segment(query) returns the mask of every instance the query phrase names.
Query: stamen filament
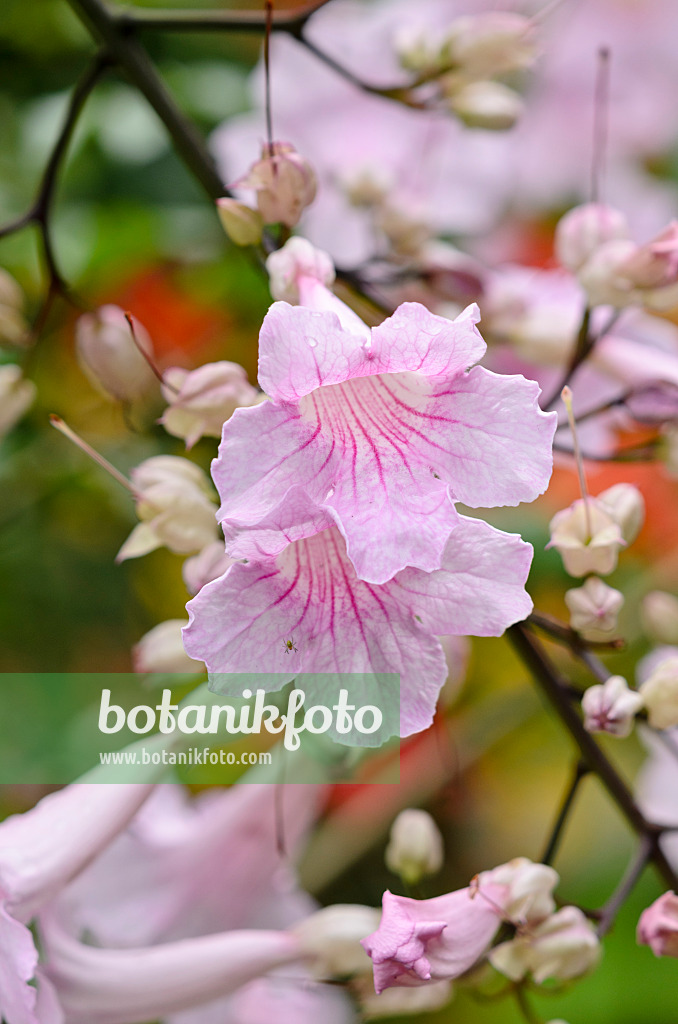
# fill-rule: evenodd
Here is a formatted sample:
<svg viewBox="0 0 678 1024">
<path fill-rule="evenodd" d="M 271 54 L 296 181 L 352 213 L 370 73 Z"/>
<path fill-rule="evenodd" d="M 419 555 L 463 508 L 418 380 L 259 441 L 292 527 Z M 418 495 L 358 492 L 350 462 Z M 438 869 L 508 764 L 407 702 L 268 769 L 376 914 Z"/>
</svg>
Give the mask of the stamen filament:
<svg viewBox="0 0 678 1024">
<path fill-rule="evenodd" d="M 177 394 L 179 394 L 179 389 L 166 382 L 162 373 L 155 364 L 149 353 L 143 348 L 138 339 L 135 329 L 131 312 L 125 311 L 124 315 L 129 327 L 134 345 L 145 360 L 156 377 L 162 385 Z"/>
<path fill-rule="evenodd" d="M 574 451 L 578 474 L 581 493 L 584 502 L 586 526 L 589 541 L 593 535 L 590 506 L 590 497 L 588 491 L 582 456 L 579 443 L 572 403 L 573 396 L 570 387 L 566 385 L 562 390 L 561 396 L 566 409 L 569 424 L 573 439 Z"/>
<path fill-rule="evenodd" d="M 73 431 L 62 418 L 54 414 L 50 414 L 49 418 L 52 426 L 56 428 L 59 432 L 74 444 L 98 465 L 111 475 L 115 480 L 123 486 L 136 498 L 137 493 L 131 481 L 127 478 L 106 459 Z"/>
</svg>

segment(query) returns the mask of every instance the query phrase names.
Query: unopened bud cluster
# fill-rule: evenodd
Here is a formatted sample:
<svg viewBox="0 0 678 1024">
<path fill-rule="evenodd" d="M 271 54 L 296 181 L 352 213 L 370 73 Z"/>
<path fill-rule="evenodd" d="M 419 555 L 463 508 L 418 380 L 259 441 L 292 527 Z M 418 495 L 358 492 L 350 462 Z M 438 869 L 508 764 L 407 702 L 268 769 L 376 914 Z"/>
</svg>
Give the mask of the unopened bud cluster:
<svg viewBox="0 0 678 1024">
<path fill-rule="evenodd" d="M 311 204 L 315 198 L 317 186 L 316 176 L 309 162 L 299 154 L 291 144 L 279 141 L 263 145 L 260 159 L 253 164 L 245 175 L 233 184 L 233 188 L 251 191 L 255 193 L 256 209 L 237 199 L 226 197 L 217 200 L 217 211 L 224 230 L 235 244 L 243 246 L 260 243 L 264 225 L 281 224 L 287 228 L 296 226 L 305 208 Z"/>
<path fill-rule="evenodd" d="M 570 625 L 585 639 L 592 641 L 604 641 L 612 639 L 617 629 L 617 617 L 625 599 L 620 592 L 604 583 L 599 577 L 607 575 L 615 570 L 620 550 L 626 547 L 636 539 L 644 520 L 644 501 L 638 489 L 630 484 L 622 483 L 612 487 L 595 497 L 587 495 L 555 515 L 550 524 L 551 539 L 548 546 L 556 548 L 560 552 L 565 569 L 569 575 L 576 577 L 588 577 L 581 587 L 568 590 L 564 598 L 570 612 Z"/>
<path fill-rule="evenodd" d="M 564 981 L 580 976 L 593 968 L 600 958 L 600 945 L 593 927 L 579 908 L 566 905 L 557 910 L 552 893 L 559 880 L 557 872 L 549 866 L 533 863 L 525 858 L 518 858 L 505 865 L 481 874 L 478 879 L 478 898 L 482 898 L 484 886 L 507 886 L 499 903 L 507 919 L 517 927 L 515 937 L 496 946 L 489 954 L 490 963 L 501 973 L 516 983 L 529 977 L 538 985 L 550 978 Z"/>
<path fill-rule="evenodd" d="M 607 305 L 620 309 L 636 304 L 655 311 L 671 310 L 678 304 L 678 222 L 673 221 L 651 241 L 639 246 L 631 239 L 628 224 L 622 212 L 601 204 L 591 203 L 573 209 L 560 220 L 556 233 L 556 253 L 561 264 L 575 274 L 586 295 L 590 306 Z"/>
<path fill-rule="evenodd" d="M 497 79 L 530 67 L 536 58 L 535 23 L 522 15 L 504 11 L 494 11 L 459 17 L 452 22 L 444 33 L 434 36 L 427 30 L 409 29 L 397 34 L 395 45 L 402 67 L 416 74 L 419 83 L 435 80 L 439 96 L 445 107 L 469 127 L 493 130 L 504 130 L 513 126 L 522 113 L 523 101 L 515 90 Z"/>
</svg>

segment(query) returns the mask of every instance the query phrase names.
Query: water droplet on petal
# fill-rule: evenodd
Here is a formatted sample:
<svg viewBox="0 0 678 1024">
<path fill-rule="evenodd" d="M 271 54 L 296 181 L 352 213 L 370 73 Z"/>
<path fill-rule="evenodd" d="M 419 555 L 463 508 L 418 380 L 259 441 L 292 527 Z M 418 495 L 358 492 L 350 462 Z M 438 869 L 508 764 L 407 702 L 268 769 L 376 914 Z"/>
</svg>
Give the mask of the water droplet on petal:
<svg viewBox="0 0 678 1024">
<path fill-rule="evenodd" d="M 325 500 L 329 499 L 334 495 L 335 491 L 335 489 L 333 485 L 328 491 L 326 495 Z"/>
<path fill-rule="evenodd" d="M 306 340 L 310 348 L 315 348 L 317 345 L 317 341 L 315 338 L 311 337 L 307 337 Z"/>
</svg>

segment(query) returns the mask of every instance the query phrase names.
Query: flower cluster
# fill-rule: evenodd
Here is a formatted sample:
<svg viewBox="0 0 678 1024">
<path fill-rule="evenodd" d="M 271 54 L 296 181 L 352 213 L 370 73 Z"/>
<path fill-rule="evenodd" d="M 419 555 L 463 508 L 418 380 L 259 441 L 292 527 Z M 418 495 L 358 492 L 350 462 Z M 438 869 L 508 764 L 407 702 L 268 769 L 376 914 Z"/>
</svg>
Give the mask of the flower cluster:
<svg viewBox="0 0 678 1024">
<path fill-rule="evenodd" d="M 581 910 L 568 905 L 556 911 L 552 892 L 559 879 L 556 871 L 546 865 L 535 864 L 524 858 L 517 858 L 505 864 L 480 874 L 469 887 L 428 900 L 417 900 L 384 893 L 382 918 L 378 930 L 362 942 L 373 963 L 376 993 L 393 986 L 417 986 L 451 980 L 462 975 L 489 953 L 489 962 L 501 973 L 517 983 L 529 975 L 538 985 L 550 977 L 565 980 L 580 976 L 596 964 L 600 955 L 600 947 L 594 930 Z M 515 936 L 489 949 L 503 922 L 515 927 Z"/>
<path fill-rule="evenodd" d="M 184 635 L 187 653 L 205 662 L 212 673 L 276 673 L 275 688 L 301 672 L 395 672 L 401 677 L 401 732 L 404 736 L 429 725 L 447 669 L 437 634 L 498 635 L 529 612 L 531 603 L 524 590 L 532 549 L 519 538 L 458 514 L 456 503 L 490 506 L 533 500 L 549 482 L 555 416 L 538 409 L 538 386 L 520 377 L 502 377 L 474 365 L 486 348 L 476 328 L 477 310 L 471 306 L 453 321 L 432 314 L 420 304 L 406 303 L 372 331 L 325 287 L 313 270 L 326 264 L 296 238 L 272 259 L 273 276 L 299 297 L 299 306 L 277 300 L 269 310 L 260 333 L 259 383 L 270 400 L 249 409 L 238 409 L 226 423 L 213 476 L 223 502 L 218 514 L 231 558 L 247 560 L 202 589 L 188 606 L 191 619 Z"/>
</svg>

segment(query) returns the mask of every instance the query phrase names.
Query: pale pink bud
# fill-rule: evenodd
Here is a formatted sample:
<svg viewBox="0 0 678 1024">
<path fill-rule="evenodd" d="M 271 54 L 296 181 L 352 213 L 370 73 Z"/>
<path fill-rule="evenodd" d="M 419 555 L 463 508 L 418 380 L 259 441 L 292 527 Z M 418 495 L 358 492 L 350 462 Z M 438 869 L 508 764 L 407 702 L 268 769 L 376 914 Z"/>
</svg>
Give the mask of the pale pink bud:
<svg viewBox="0 0 678 1024">
<path fill-rule="evenodd" d="M 637 537 L 643 524 L 645 516 L 645 505 L 643 497 L 637 487 L 628 483 L 619 483 L 602 492 L 596 496 L 596 500 L 619 526 L 624 540 L 627 544 L 631 544 Z"/>
<path fill-rule="evenodd" d="M 651 241 L 639 247 L 626 261 L 623 266 L 623 272 L 637 288 L 650 290 L 663 289 L 678 283 L 678 221 L 673 222 Z"/>
<path fill-rule="evenodd" d="M 23 313 L 24 307 L 24 296 L 21 288 L 12 276 L 0 267 L 0 341 L 13 345 L 23 345 L 28 341 L 29 329 Z"/>
<path fill-rule="evenodd" d="M 222 197 L 216 201 L 218 216 L 227 235 L 238 246 L 254 245 L 261 241 L 264 223 L 260 212 L 231 197 Z"/>
<path fill-rule="evenodd" d="M 606 732 L 620 738 L 628 736 L 632 730 L 635 716 L 643 705 L 643 698 L 637 693 L 629 689 L 625 679 L 620 676 L 611 676 L 604 684 L 588 687 L 582 699 L 582 707 L 585 716 L 584 725 L 589 732 Z"/>
<path fill-rule="evenodd" d="M 202 587 L 213 580 L 222 576 L 234 561 L 226 554 L 223 541 L 216 540 L 209 544 L 198 554 L 185 560 L 182 570 L 182 575 L 187 588 L 191 595 L 197 594 Z"/>
<path fill-rule="evenodd" d="M 442 836 L 433 818 L 424 810 L 412 808 L 401 811 L 392 825 L 389 842 L 385 852 L 385 861 L 387 866 L 393 873 L 399 875 L 408 885 L 417 885 L 423 877 L 436 873 L 442 867 L 444 856 Z"/>
<path fill-rule="evenodd" d="M 510 129 L 520 117 L 524 108 L 523 100 L 513 89 L 501 83 L 487 80 L 472 82 L 450 91 L 446 98 L 447 106 L 467 127 L 498 131 Z"/>
<path fill-rule="evenodd" d="M 552 894 L 559 881 L 559 874 L 550 866 L 533 862 L 526 858 L 519 857 L 488 871 L 481 873 L 478 879 L 479 899 L 488 886 L 499 887 L 500 895 L 495 898 L 506 919 L 514 923 L 536 923 L 549 916 L 556 907 Z"/>
<path fill-rule="evenodd" d="M 394 895 L 388 891 L 384 892 L 382 918 L 378 929 L 361 943 L 373 962 L 375 990 L 377 994 L 392 986 L 417 986 L 433 981 L 454 979 L 467 971 L 488 949 L 501 923 L 500 913 L 493 904 L 493 897 L 500 891 L 489 885 L 486 892 L 488 899 L 480 898 L 477 889 L 467 888 L 428 900 L 416 900 Z"/>
<path fill-rule="evenodd" d="M 316 178 L 310 164 L 289 143 L 275 142 L 269 147 L 266 143 L 263 147 L 261 159 L 252 166 L 246 176 L 236 182 L 234 186 L 255 190 L 258 208 L 265 224 L 281 223 L 291 228 L 297 224 L 303 211 L 316 198 Z"/>
<path fill-rule="evenodd" d="M 375 211 L 374 223 L 376 228 L 384 234 L 393 253 L 398 256 L 409 258 L 420 256 L 422 248 L 431 238 L 433 233 L 429 220 L 414 207 L 408 208 L 390 203 L 385 203 Z"/>
<path fill-rule="evenodd" d="M 656 642 L 661 644 L 678 645 L 678 596 L 661 591 L 652 591 L 644 597 L 641 608 L 641 617 L 646 633 Z"/>
<path fill-rule="evenodd" d="M 37 391 L 34 383 L 23 378 L 21 368 L 13 363 L 0 366 L 0 438 L 7 434 L 24 415 L 30 407 L 35 399 Z"/>
<path fill-rule="evenodd" d="M 156 379 L 150 367 L 134 342 L 130 328 L 122 309 L 113 305 L 105 305 L 95 312 L 80 317 L 76 325 L 76 351 L 79 363 L 93 386 L 109 397 L 122 402 L 134 401 L 156 387 Z M 135 318 L 134 327 L 138 344 L 149 356 L 153 357 L 153 347 L 151 339 L 145 328 Z"/>
<path fill-rule="evenodd" d="M 446 34 L 444 53 L 448 62 L 455 65 L 462 75 L 471 78 L 484 79 L 529 67 L 536 58 L 535 29 L 534 22 L 521 15 L 505 11 L 490 11 L 458 18 L 452 23 Z"/>
<path fill-rule="evenodd" d="M 386 169 L 364 166 L 357 169 L 340 174 L 339 181 L 345 195 L 350 204 L 354 206 L 368 208 L 376 206 L 385 201 L 393 186 L 393 177 Z"/>
<path fill-rule="evenodd" d="M 333 904 L 317 911 L 295 925 L 292 930 L 303 951 L 313 958 L 313 971 L 319 977 L 347 977 L 369 971 L 370 961 L 360 942 L 365 935 L 378 927 L 380 914 L 378 909 L 361 905 Z"/>
<path fill-rule="evenodd" d="M 195 673 L 203 670 L 203 664 L 189 657 L 184 650 L 182 639 L 182 629 L 189 620 L 173 619 L 159 624 L 145 634 L 133 648 L 132 657 L 134 671 L 141 673 Z"/>
<path fill-rule="evenodd" d="M 578 281 L 585 292 L 590 306 L 609 305 L 620 309 L 638 301 L 634 286 L 623 269 L 628 261 L 637 251 L 637 246 L 630 240 L 619 239 L 606 242 L 597 248 L 577 272 Z"/>
<path fill-rule="evenodd" d="M 673 891 L 667 891 L 640 915 L 637 930 L 637 940 L 639 944 L 650 946 L 656 957 L 665 956 L 678 957 L 678 897 Z"/>
<path fill-rule="evenodd" d="M 557 226 L 555 236 L 555 249 L 558 260 L 562 266 L 574 272 L 578 271 L 600 246 L 608 242 L 629 238 L 629 229 L 625 214 L 611 207 L 597 203 L 589 203 L 575 207 L 562 217 Z"/>
<path fill-rule="evenodd" d="M 580 577 L 593 573 L 607 575 L 616 568 L 619 549 L 625 545 L 619 526 L 595 499 L 589 497 L 586 502 L 582 499 L 577 500 L 568 508 L 557 513 L 550 522 L 551 539 L 547 547 L 554 547 L 560 552 L 565 569 L 571 576 Z"/>
<path fill-rule="evenodd" d="M 639 690 L 648 713 L 649 724 L 654 728 L 662 730 L 678 725 L 678 656 L 673 655 L 663 659 L 656 665 L 647 679 L 640 685 Z"/>
<path fill-rule="evenodd" d="M 609 639 L 616 630 L 618 613 L 624 603 L 624 597 L 620 592 L 610 587 L 597 577 L 592 575 L 581 587 L 568 590 L 565 595 L 565 602 L 570 612 L 570 626 L 586 639 L 598 641 Z"/>
<path fill-rule="evenodd" d="M 132 471 L 132 481 L 137 493 L 136 511 L 140 521 L 121 548 L 116 558 L 118 562 L 143 555 L 163 545 L 180 554 L 191 554 L 201 550 L 217 538 L 216 505 L 211 499 L 212 489 L 209 481 L 200 467 L 181 457 L 169 456 L 156 456 L 145 461 Z"/>
<path fill-rule="evenodd" d="M 540 923 L 522 932 L 513 939 L 498 946 L 490 953 L 489 960 L 495 968 L 513 981 L 519 981 L 530 974 L 538 985 L 550 978 L 563 981 L 580 976 L 594 967 L 600 958 L 600 945 L 594 929 L 580 909 L 567 905 Z"/>
<path fill-rule="evenodd" d="M 326 287 L 331 285 L 335 277 L 334 265 L 330 256 L 322 250 L 317 249 L 304 238 L 296 236 L 287 241 L 282 248 L 270 254 L 266 262 L 266 267 L 269 274 L 271 295 L 274 299 L 296 304 L 304 301 L 300 293 L 300 286 L 305 279 L 318 282 Z"/>
<path fill-rule="evenodd" d="M 78 942 L 65 932 L 59 923 L 48 916 L 42 923 L 41 931 L 46 953 L 45 973 L 52 984 L 68 1024 L 129 1024 L 160 1019 L 227 996 L 255 978 L 277 968 L 302 959 L 298 943 L 290 933 L 262 930 L 235 930 L 223 933 L 215 933 L 135 949 L 106 949 Z"/>
<path fill-rule="evenodd" d="M 224 361 L 204 365 L 192 371 L 177 367 L 170 368 L 164 372 L 162 393 L 169 405 L 160 420 L 168 434 L 185 439 L 188 450 L 203 436 L 221 437 L 223 424 L 237 408 L 256 404 L 259 399 L 259 393 L 248 381 L 246 371 L 236 363 Z"/>
</svg>

